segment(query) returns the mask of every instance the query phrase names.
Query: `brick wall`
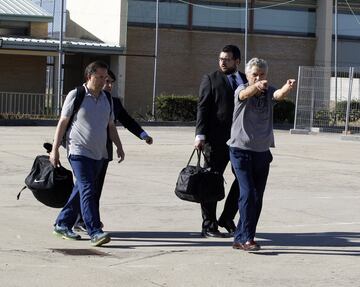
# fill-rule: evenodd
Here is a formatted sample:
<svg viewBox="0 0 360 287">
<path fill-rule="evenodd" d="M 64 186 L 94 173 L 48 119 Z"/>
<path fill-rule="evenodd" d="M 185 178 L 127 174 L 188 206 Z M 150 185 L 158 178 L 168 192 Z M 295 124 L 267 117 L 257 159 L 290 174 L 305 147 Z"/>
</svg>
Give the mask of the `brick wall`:
<svg viewBox="0 0 360 287">
<path fill-rule="evenodd" d="M 47 23 L 31 22 L 30 25 L 30 35 L 31 37 L 40 38 L 47 38 L 48 36 L 48 25 Z"/>
<path fill-rule="evenodd" d="M 0 69 L 3 73 L 3 76 L 0 77 L 0 91 L 13 92 L 36 93 L 45 93 L 46 83 L 46 57 L 42 56 L 11 55 L 0 54 Z"/>
<path fill-rule="evenodd" d="M 244 58 L 244 43 L 242 34 L 235 33 L 190 31 L 167 29 L 159 29 L 157 83 L 157 94 L 164 93 L 173 93 L 181 95 L 190 94 L 197 95 L 200 81 L 203 74 L 216 70 L 218 66 L 218 55 L 221 48 L 227 44 L 234 44 L 239 46 L 242 51 L 242 62 Z M 314 65 L 314 55 L 316 39 L 312 38 L 254 35 L 249 35 L 248 42 L 248 60 L 252 57 L 261 57 L 268 61 L 270 67 L 269 74 L 270 83 L 277 86 L 281 85 L 288 77 L 297 78 L 298 65 Z M 151 110 L 153 81 L 153 58 L 128 56 L 126 60 L 126 82 L 124 103 L 129 112 L 134 114 L 139 113 L 143 115 Z M 137 54 L 154 55 L 155 30 L 151 28 L 128 27 L 127 54 Z M 244 62 L 240 66 L 240 70 L 244 71 Z"/>
</svg>

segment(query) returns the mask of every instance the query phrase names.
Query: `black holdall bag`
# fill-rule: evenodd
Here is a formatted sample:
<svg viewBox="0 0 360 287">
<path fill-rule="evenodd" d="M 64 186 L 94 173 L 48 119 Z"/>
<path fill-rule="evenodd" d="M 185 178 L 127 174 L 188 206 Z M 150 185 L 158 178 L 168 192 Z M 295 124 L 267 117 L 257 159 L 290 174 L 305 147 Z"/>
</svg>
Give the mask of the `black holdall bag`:
<svg viewBox="0 0 360 287">
<path fill-rule="evenodd" d="M 57 167 L 53 167 L 47 155 L 40 155 L 35 158 L 31 171 L 25 179 L 26 186 L 23 187 L 17 196 L 18 200 L 22 191 L 26 188 L 30 189 L 37 200 L 47 206 L 55 208 L 63 208 L 72 193 L 73 185 L 73 176 L 71 171 L 61 166 Z"/>
<path fill-rule="evenodd" d="M 178 177 L 176 185 L 175 192 L 176 196 L 183 200 L 200 203 L 200 202 L 213 201 L 218 201 L 222 200 L 225 196 L 224 185 L 224 179 L 221 173 L 212 171 L 208 168 L 202 167 L 200 163 L 202 154 L 206 163 L 208 162 L 203 152 L 195 149 L 194 150 L 191 155 L 186 167 L 182 169 Z M 196 150 L 197 154 L 197 166 L 189 165 Z"/>
</svg>

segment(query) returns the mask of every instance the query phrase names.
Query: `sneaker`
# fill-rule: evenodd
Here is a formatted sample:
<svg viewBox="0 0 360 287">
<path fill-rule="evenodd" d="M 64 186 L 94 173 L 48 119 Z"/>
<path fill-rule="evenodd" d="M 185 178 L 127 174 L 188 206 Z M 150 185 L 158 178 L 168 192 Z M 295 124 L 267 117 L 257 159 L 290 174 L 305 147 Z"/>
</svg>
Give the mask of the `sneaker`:
<svg viewBox="0 0 360 287">
<path fill-rule="evenodd" d="M 80 221 L 76 223 L 73 228 L 75 230 L 73 231 L 80 232 L 87 232 L 87 230 L 84 222 L 82 221 Z M 104 228 L 104 226 L 102 222 L 100 222 L 100 228 Z"/>
<path fill-rule="evenodd" d="M 64 239 L 75 240 L 80 240 L 81 238 L 81 236 L 77 234 L 70 229 L 66 227 L 57 225 L 56 224 L 53 233 L 55 235 L 60 237 Z"/>
<path fill-rule="evenodd" d="M 81 222 L 78 222 L 74 225 L 73 230 L 79 232 L 87 232 L 87 230 L 84 222 L 83 221 L 79 221 Z"/>
<path fill-rule="evenodd" d="M 91 237 L 91 245 L 94 246 L 100 246 L 107 243 L 111 241 L 110 235 L 108 233 L 104 232 L 100 232 L 98 233 L 97 233 Z"/>
</svg>

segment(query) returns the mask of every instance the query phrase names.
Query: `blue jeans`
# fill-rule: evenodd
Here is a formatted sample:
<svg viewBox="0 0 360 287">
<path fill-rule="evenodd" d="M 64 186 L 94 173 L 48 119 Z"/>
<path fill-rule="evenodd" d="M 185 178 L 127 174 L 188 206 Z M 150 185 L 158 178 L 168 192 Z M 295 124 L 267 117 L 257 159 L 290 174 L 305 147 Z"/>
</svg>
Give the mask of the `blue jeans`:
<svg viewBox="0 0 360 287">
<path fill-rule="evenodd" d="M 240 193 L 238 204 L 240 217 L 238 223 L 234 236 L 234 243 L 244 243 L 247 241 L 253 240 L 255 237 L 257 223 L 259 219 L 262 207 L 263 195 L 265 188 L 269 171 L 270 163 L 272 160 L 272 155 L 270 150 L 263 152 L 257 152 L 230 147 L 230 159 L 237 178 L 239 183 Z"/>
<path fill-rule="evenodd" d="M 69 160 L 76 179 L 72 193 L 68 201 L 61 211 L 57 218 L 56 223 L 60 226 L 64 226 L 71 229 L 75 223 L 79 213 L 81 212 L 83 218 L 89 235 L 92 236 L 99 232 L 102 232 L 100 221 L 99 208 L 97 200 L 97 181 L 105 161 L 106 160 L 95 160 L 87 157 L 76 155 L 70 155 Z"/>
</svg>

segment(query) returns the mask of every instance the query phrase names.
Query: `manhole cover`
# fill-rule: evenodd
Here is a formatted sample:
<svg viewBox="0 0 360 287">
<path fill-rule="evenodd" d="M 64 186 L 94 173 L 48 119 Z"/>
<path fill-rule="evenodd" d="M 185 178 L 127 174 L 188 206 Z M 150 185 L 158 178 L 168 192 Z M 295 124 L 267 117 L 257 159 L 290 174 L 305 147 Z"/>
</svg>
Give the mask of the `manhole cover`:
<svg viewBox="0 0 360 287">
<path fill-rule="evenodd" d="M 110 254 L 94 249 L 51 249 L 52 251 L 64 254 L 64 255 L 79 256 L 110 256 Z"/>
</svg>

